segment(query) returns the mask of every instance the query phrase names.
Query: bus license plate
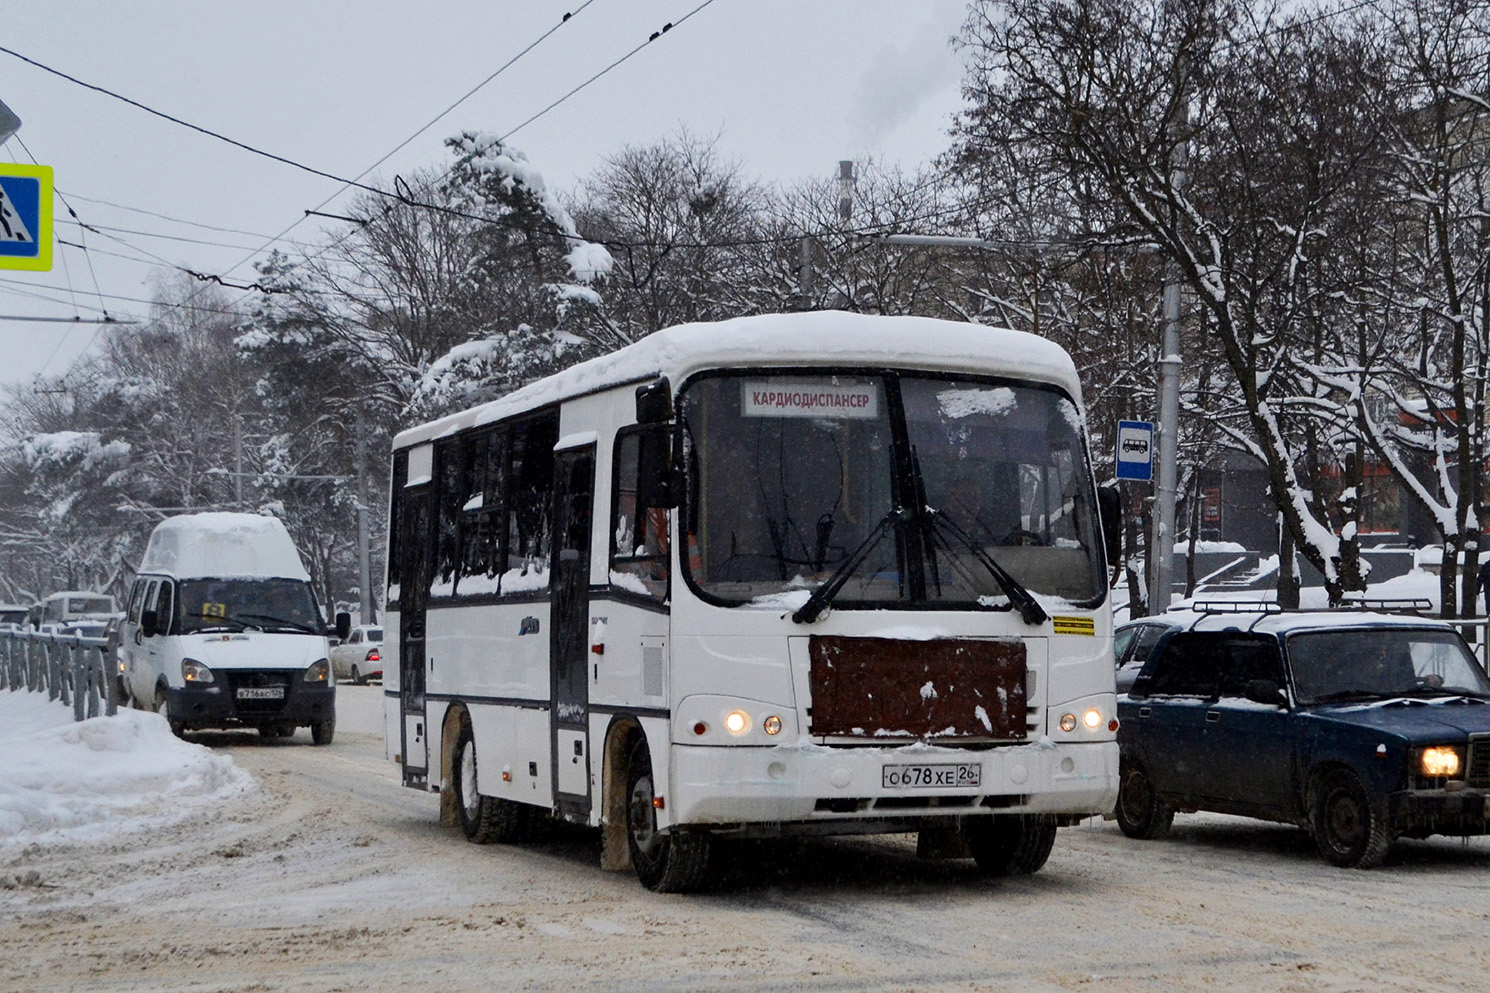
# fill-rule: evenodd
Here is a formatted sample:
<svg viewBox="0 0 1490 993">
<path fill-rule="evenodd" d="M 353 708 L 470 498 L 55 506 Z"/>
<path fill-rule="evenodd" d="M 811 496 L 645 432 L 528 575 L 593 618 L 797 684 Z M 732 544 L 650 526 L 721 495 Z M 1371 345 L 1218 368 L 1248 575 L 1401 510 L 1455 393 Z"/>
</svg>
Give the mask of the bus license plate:
<svg viewBox="0 0 1490 993">
<path fill-rule="evenodd" d="M 924 789 L 978 787 L 981 782 L 981 765 L 974 763 L 944 764 L 884 765 L 882 769 L 882 787 L 888 789 L 920 788 Z"/>
<path fill-rule="evenodd" d="M 250 687 L 238 688 L 236 692 L 236 698 L 244 700 L 253 699 L 284 699 L 284 687 L 280 686 L 255 688 Z"/>
</svg>

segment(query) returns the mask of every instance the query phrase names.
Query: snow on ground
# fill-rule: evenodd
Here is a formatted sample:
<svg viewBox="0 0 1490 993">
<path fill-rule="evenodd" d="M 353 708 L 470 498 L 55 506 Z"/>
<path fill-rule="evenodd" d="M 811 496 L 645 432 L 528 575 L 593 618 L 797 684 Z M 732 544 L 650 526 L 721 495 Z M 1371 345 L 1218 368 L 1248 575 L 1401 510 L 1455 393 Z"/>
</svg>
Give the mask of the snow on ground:
<svg viewBox="0 0 1490 993">
<path fill-rule="evenodd" d="M 0 690 L 0 841 L 0 853 L 17 846 L 54 845 L 109 839 L 182 820 L 203 807 L 254 788 L 254 780 L 227 756 L 173 737 L 165 720 L 155 713 L 123 710 L 115 716 L 73 722 L 71 708 L 49 701 L 45 693 Z"/>
</svg>

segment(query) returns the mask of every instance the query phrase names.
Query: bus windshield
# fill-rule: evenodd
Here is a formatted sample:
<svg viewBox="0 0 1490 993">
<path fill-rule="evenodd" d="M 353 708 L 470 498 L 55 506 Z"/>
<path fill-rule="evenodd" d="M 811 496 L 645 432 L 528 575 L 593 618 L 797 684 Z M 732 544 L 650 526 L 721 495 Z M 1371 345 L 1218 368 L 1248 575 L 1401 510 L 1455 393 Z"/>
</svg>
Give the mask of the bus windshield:
<svg viewBox="0 0 1490 993">
<path fill-rule="evenodd" d="M 210 631 L 241 631 L 249 628 L 277 632 L 322 633 L 317 610 L 309 585 L 300 579 L 222 579 L 184 580 L 180 582 L 179 611 L 181 633 L 188 634 Z"/>
<path fill-rule="evenodd" d="M 785 374 L 761 372 L 713 375 L 692 380 L 679 399 L 689 483 L 686 505 L 687 572 L 695 590 L 715 602 L 776 604 L 793 591 L 813 590 L 848 568 L 833 606 L 911 605 L 1008 608 L 1010 591 L 992 572 L 988 559 L 1028 591 L 1077 604 L 1096 604 L 1104 596 L 1090 473 L 1076 405 L 1057 388 L 1015 381 L 889 372 L 870 375 Z"/>
</svg>

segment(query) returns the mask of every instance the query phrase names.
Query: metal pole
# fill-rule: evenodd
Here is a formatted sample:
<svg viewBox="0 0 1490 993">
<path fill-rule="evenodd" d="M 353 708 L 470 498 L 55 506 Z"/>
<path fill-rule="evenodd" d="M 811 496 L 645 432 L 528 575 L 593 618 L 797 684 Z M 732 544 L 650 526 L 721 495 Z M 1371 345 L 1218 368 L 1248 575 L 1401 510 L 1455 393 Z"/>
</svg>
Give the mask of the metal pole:
<svg viewBox="0 0 1490 993">
<path fill-rule="evenodd" d="M 234 501 L 237 508 L 241 510 L 243 506 L 242 489 L 243 469 L 242 424 L 241 414 L 235 412 L 233 416 L 233 445 L 235 465 L 234 480 Z"/>
<path fill-rule="evenodd" d="M 1159 463 L 1155 494 L 1156 499 L 1150 573 L 1150 611 L 1158 614 L 1168 609 L 1173 591 L 1173 554 L 1175 531 L 1175 511 L 1178 489 L 1177 448 L 1179 424 L 1179 380 L 1181 364 L 1180 326 L 1182 287 L 1178 262 L 1172 261 L 1167 267 L 1162 302 L 1164 324 L 1161 355 L 1158 362 L 1159 422 L 1157 431 Z M 1188 127 L 1188 57 L 1181 55 L 1179 68 L 1182 74 L 1180 121 L 1181 134 L 1170 154 L 1170 183 L 1177 193 L 1186 186 L 1188 165 L 1188 137 L 1183 133 Z"/>
<path fill-rule="evenodd" d="M 362 419 L 358 419 L 356 423 L 358 502 L 356 507 L 358 534 L 360 607 L 360 622 L 364 624 L 376 623 L 375 608 L 371 587 L 370 555 L 368 525 L 367 480 L 365 450 L 365 438 Z"/>
</svg>

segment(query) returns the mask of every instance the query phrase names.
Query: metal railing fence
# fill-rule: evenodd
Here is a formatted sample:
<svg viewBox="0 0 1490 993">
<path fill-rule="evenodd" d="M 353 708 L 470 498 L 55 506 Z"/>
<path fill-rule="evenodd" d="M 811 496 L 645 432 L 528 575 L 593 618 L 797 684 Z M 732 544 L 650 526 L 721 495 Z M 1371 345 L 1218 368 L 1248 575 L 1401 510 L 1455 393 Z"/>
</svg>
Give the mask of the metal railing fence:
<svg viewBox="0 0 1490 993">
<path fill-rule="evenodd" d="M 9 625 L 0 627 L 0 689 L 46 692 L 49 699 L 71 707 L 76 721 L 104 715 L 113 716 L 118 710 L 118 651 L 111 638 L 87 637 L 77 633 L 56 633 L 36 631 Z"/>
</svg>

